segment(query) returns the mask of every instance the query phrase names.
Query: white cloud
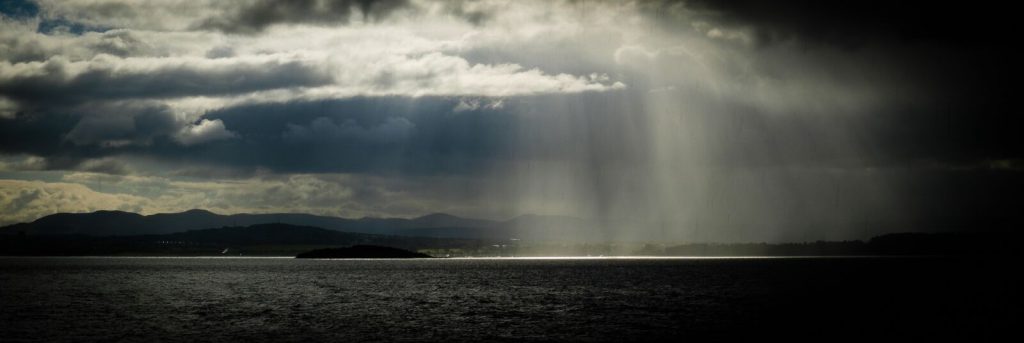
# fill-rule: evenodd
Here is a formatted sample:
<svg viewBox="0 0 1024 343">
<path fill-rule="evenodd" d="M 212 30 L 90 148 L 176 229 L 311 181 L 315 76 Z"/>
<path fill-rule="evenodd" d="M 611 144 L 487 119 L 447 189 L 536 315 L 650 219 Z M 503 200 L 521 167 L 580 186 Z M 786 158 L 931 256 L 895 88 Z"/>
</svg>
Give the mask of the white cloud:
<svg viewBox="0 0 1024 343">
<path fill-rule="evenodd" d="M 457 112 L 474 111 L 480 109 L 495 110 L 504 108 L 504 100 L 500 99 L 493 100 L 479 99 L 466 99 L 464 98 L 459 100 L 459 103 L 453 108 L 453 112 L 459 113 Z"/>
<path fill-rule="evenodd" d="M 192 30 L 201 18 L 221 16 L 236 12 L 253 2 L 138 1 L 129 4 L 121 1 L 98 1 L 44 1 L 41 5 L 44 18 L 58 18 L 111 31 L 87 32 L 78 35 L 65 32 L 37 33 L 34 26 L 5 21 L 0 36 L 0 91 L 7 88 L 21 95 L 10 101 L 26 101 L 32 90 L 16 90 L 14 86 L 35 85 L 38 91 L 85 97 L 79 101 L 102 101 L 132 99 L 163 102 L 167 104 L 206 103 L 209 107 L 193 108 L 188 119 L 194 120 L 204 111 L 241 103 L 349 98 L 359 96 L 477 96 L 492 97 L 615 90 L 626 86 L 612 79 L 553 72 L 512 63 L 475 63 L 460 54 L 474 48 L 490 46 L 503 41 L 527 42 L 579 33 L 579 22 L 557 24 L 545 19 L 547 8 L 521 5 L 508 16 L 485 27 L 452 20 L 448 8 L 432 2 L 415 2 L 413 6 L 419 9 L 385 25 L 357 22 L 342 25 L 323 23 L 273 26 L 256 35 L 236 35 Z M 471 11 L 496 11 L 508 6 L 485 2 L 469 6 Z M 84 83 L 102 79 L 104 87 Z M 564 11 L 564 3 L 551 8 Z M 0 114 L 9 117 L 10 109 Z"/>
<path fill-rule="evenodd" d="M 190 124 L 184 128 L 175 135 L 175 139 L 180 143 L 187 146 L 201 144 L 213 141 L 234 138 L 238 135 L 226 129 L 222 121 L 218 119 L 213 120 L 203 119 L 195 124 Z"/>
</svg>

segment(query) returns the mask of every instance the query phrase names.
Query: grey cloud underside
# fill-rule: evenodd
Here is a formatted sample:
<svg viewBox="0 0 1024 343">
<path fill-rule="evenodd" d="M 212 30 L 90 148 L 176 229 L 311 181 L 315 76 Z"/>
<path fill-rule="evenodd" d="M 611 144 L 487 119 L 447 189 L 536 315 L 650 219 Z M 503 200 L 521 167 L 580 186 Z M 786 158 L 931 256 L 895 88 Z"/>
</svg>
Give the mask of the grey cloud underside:
<svg viewBox="0 0 1024 343">
<path fill-rule="evenodd" d="M 205 18 L 195 23 L 194 28 L 204 30 L 216 30 L 228 33 L 249 34 L 256 34 L 275 24 L 304 24 L 341 25 L 348 24 L 353 17 L 369 22 L 378 22 L 388 19 L 394 12 L 405 12 L 411 14 L 421 14 L 425 9 L 420 7 L 421 3 L 405 0 L 304 0 L 290 1 L 259 0 L 246 3 L 222 15 Z M 467 6 L 475 1 L 453 0 L 440 3 L 442 10 L 447 15 L 475 25 L 481 25 L 496 14 Z"/>
<path fill-rule="evenodd" d="M 0 93 L 11 99 L 18 100 L 29 106 L 36 104 L 48 106 L 61 103 L 70 104 L 93 101 L 139 98 L 166 98 L 186 96 L 212 96 L 245 93 L 262 90 L 292 87 L 325 85 L 333 80 L 322 71 L 300 62 L 239 63 L 215 68 L 194 68 L 185 63 L 143 71 L 121 71 L 111 68 L 94 68 L 84 72 L 70 75 L 65 70 L 66 61 L 50 60 L 41 67 L 48 73 L 21 75 L 0 81 Z"/>
<path fill-rule="evenodd" d="M 136 56 L 159 55 L 159 49 L 138 39 L 131 30 L 123 29 L 115 29 L 103 32 L 88 32 L 78 38 L 89 42 L 82 44 L 97 53 L 102 53 L 122 57 Z M 30 34 L 11 32 L 5 35 L 0 35 L 0 43 L 5 55 L 5 60 L 12 63 L 33 62 L 43 62 L 54 56 L 52 48 L 41 42 Z"/>
<path fill-rule="evenodd" d="M 644 104 L 630 100 L 629 94 L 587 94 L 571 96 L 542 96 L 505 99 L 502 109 L 484 108 L 454 112 L 462 99 L 439 97 L 412 98 L 390 97 L 237 106 L 209 112 L 202 118 L 220 121 L 240 138 L 198 147 L 181 146 L 170 138 L 182 125 L 165 106 L 103 106 L 88 109 L 86 115 L 71 110 L 16 117 L 3 125 L 3 147 L 6 153 L 25 153 L 58 159 L 74 160 L 128 154 L 241 168 L 261 167 L 280 172 L 333 172 L 476 173 L 503 163 L 519 161 L 587 161 L 595 166 L 651 163 L 643 140 L 651 134 Z M 986 161 L 1016 156 L 1014 135 L 975 136 L 979 131 L 960 130 L 974 122 L 962 115 L 934 116 L 932 111 L 891 109 L 885 116 L 775 117 L 752 108 L 725 103 L 703 102 L 712 109 L 688 114 L 695 124 L 678 132 L 680 143 L 697 145 L 712 157 L 711 164 L 741 168 L 791 166 L 822 167 L 902 166 L 907 161 L 944 161 L 956 165 L 977 165 Z M 859 138 L 869 154 L 843 149 L 834 133 L 836 127 L 844 127 L 844 135 Z M 123 140 L 145 143 L 122 147 L 102 147 L 92 143 Z"/>
<path fill-rule="evenodd" d="M 286 1 L 258 0 L 241 6 L 221 17 L 208 18 L 198 23 L 197 27 L 203 29 L 213 29 L 231 33 L 255 33 L 275 24 L 295 24 L 299 23 L 330 24 L 343 24 L 348 22 L 351 16 L 355 14 L 360 16 L 365 20 L 380 20 L 396 10 L 408 7 L 410 3 L 406 0 L 304 0 Z"/>
</svg>

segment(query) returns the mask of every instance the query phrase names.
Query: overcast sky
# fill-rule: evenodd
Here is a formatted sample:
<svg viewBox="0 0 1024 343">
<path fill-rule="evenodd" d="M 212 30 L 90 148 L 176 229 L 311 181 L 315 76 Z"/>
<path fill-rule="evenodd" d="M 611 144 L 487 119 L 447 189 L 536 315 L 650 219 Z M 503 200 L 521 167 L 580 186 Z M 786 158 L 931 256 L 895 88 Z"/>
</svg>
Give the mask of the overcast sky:
<svg viewBox="0 0 1024 343">
<path fill-rule="evenodd" d="M 1019 61 L 1006 51 L 1019 41 L 1007 11 L 975 4 L 944 7 L 865 2 L 828 8 L 818 2 L 710 1 L 201 1 L 38 0 L 2 2 L 0 20 L 0 225 L 31 220 L 52 213 L 115 209 L 148 214 L 202 208 L 219 213 L 298 212 L 352 217 L 381 216 L 411 217 L 436 212 L 499 220 L 523 214 L 565 215 L 595 220 L 605 232 L 619 238 L 760 241 L 864 238 L 881 232 L 963 230 L 1009 227 L 1024 222 L 1017 209 L 1024 186 L 1024 142 L 1015 101 Z"/>
</svg>

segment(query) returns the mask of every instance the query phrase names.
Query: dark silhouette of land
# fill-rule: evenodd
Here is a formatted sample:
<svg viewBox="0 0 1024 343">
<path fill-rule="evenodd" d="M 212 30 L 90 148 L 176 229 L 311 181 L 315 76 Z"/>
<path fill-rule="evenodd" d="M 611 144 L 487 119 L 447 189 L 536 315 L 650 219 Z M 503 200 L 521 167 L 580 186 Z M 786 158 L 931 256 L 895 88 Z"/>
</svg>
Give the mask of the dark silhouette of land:
<svg viewBox="0 0 1024 343">
<path fill-rule="evenodd" d="M 171 255 L 257 255 L 292 256 L 305 251 L 342 246 L 373 245 L 393 247 L 443 257 L 474 256 L 599 256 L 626 255 L 665 256 L 857 256 L 926 255 L 946 256 L 1017 255 L 1020 233 L 1006 231 L 962 233 L 901 233 L 878 236 L 865 241 L 782 243 L 659 243 L 595 241 L 594 235 L 587 236 L 585 223 L 575 218 L 544 216 L 523 216 L 504 222 L 462 218 L 444 214 L 434 214 L 413 219 L 387 218 L 350 219 L 299 214 L 220 215 L 199 209 L 180 213 L 143 216 L 135 213 L 112 211 L 99 211 L 91 213 L 50 215 L 30 223 L 17 224 L 0 228 L 0 255 Z M 518 234 L 531 234 L 529 239 L 514 239 Z M 300 222 L 312 224 L 294 224 L 286 222 Z M 242 224 L 221 225 L 229 222 Z"/>
<path fill-rule="evenodd" d="M 295 258 L 335 259 L 352 258 L 431 258 L 432 256 L 424 254 L 396 248 L 368 245 L 357 245 L 349 247 L 320 249 L 297 254 Z"/>
<path fill-rule="evenodd" d="M 314 227 L 272 223 L 240 227 L 228 227 L 196 230 L 162 235 L 108 236 L 103 237 L 80 235 L 12 235 L 0 236 L 0 255 L 63 256 L 90 255 L 166 255 L 202 256 L 237 255 L 292 256 L 298 253 L 313 249 L 364 244 L 381 245 L 409 249 L 434 249 L 457 248 L 463 249 L 482 245 L 476 240 L 385 235 L 341 232 Z"/>
<path fill-rule="evenodd" d="M 120 211 L 99 211 L 88 213 L 58 213 L 40 218 L 30 223 L 19 223 L 0 228 L 0 234 L 114 236 L 157 235 L 211 228 L 248 226 L 259 224 L 275 223 L 315 227 L 343 232 L 442 238 L 507 239 L 528 236 L 544 239 L 556 239 L 571 238 L 582 239 L 601 238 L 592 234 L 581 234 L 591 228 L 593 224 L 578 218 L 555 216 L 524 215 L 504 221 L 464 218 L 448 214 L 436 213 L 414 218 L 381 218 L 367 217 L 355 219 L 314 215 L 297 213 L 220 215 L 206 210 L 195 209 L 183 212 L 146 215 Z"/>
</svg>

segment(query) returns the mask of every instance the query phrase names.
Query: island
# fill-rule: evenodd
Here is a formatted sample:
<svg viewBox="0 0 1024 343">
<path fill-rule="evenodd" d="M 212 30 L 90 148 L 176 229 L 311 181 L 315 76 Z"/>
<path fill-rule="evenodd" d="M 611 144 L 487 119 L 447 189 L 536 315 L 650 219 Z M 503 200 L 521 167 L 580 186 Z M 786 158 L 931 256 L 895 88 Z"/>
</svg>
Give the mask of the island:
<svg viewBox="0 0 1024 343">
<path fill-rule="evenodd" d="M 317 259 L 346 258 L 364 258 L 368 259 L 375 258 L 432 258 L 432 256 L 416 252 L 396 248 L 380 246 L 366 245 L 355 245 L 350 247 L 319 249 L 298 254 L 295 258 L 313 258 Z"/>
</svg>

